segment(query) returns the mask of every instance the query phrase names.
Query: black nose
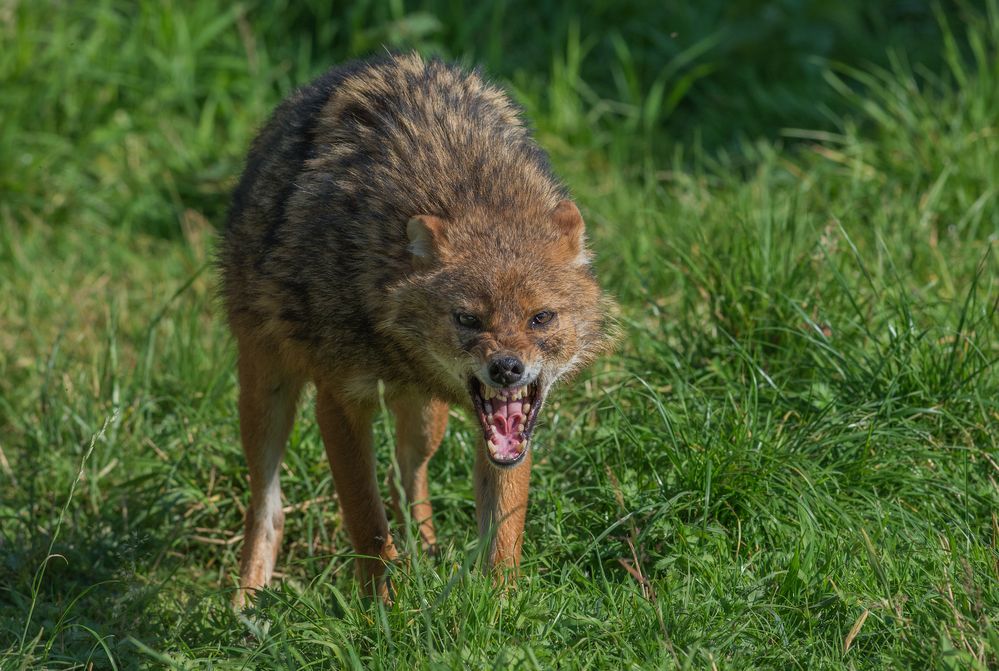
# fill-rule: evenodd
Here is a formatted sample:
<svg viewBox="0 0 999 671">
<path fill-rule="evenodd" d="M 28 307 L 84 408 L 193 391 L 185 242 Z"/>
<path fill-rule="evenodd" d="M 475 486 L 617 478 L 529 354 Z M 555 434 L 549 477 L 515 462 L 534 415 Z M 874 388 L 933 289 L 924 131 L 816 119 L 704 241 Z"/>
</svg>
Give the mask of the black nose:
<svg viewBox="0 0 999 671">
<path fill-rule="evenodd" d="M 489 363 L 489 375 L 493 382 L 505 386 L 513 384 L 520 380 L 524 372 L 524 365 L 518 358 L 511 356 L 498 356 Z"/>
</svg>

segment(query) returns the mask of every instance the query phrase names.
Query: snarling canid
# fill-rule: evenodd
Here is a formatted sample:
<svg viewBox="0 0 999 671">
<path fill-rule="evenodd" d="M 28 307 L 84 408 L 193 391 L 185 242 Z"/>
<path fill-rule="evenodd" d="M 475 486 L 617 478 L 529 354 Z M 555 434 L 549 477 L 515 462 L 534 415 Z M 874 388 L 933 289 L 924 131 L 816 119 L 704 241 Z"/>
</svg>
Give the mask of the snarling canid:
<svg viewBox="0 0 999 671">
<path fill-rule="evenodd" d="M 480 533 L 492 540 L 487 555 L 493 565 L 518 566 L 527 498 L 531 435 L 552 384 L 582 367 L 608 347 L 608 300 L 591 274 L 582 218 L 507 96 L 474 73 L 414 55 L 400 55 L 336 68 L 287 98 L 254 142 L 233 201 L 219 256 L 224 301 L 239 350 L 240 428 L 252 486 L 236 602 L 270 580 L 283 529 L 279 468 L 302 384 L 311 380 L 317 388 L 317 415 L 347 530 L 358 555 L 358 577 L 385 596 L 384 565 L 396 555 L 378 489 L 372 453 L 371 421 L 378 406 L 378 380 L 396 420 L 400 480 L 391 491 L 404 494 L 427 547 L 434 544 L 426 465 L 444 435 L 449 403 L 471 409 L 483 434 L 474 470 Z"/>
</svg>

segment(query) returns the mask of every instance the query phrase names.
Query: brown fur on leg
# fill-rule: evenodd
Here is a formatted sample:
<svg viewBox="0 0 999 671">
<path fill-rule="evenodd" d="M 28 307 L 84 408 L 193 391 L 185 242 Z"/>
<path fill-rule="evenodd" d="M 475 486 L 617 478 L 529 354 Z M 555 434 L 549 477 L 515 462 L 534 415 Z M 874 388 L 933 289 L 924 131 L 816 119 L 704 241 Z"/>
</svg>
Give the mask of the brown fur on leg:
<svg viewBox="0 0 999 671">
<path fill-rule="evenodd" d="M 241 438 L 250 478 L 251 500 L 246 512 L 245 529 L 240 571 L 240 588 L 233 597 L 233 604 L 238 608 L 244 604 L 247 593 L 267 585 L 271 578 L 283 535 L 284 514 L 282 510 L 279 471 L 302 385 L 301 380 L 283 370 L 273 353 L 246 338 L 239 341 L 239 360 L 238 367 L 240 387 L 239 406 Z"/>
<path fill-rule="evenodd" d="M 388 562 L 394 560 L 397 555 L 389 530 L 384 506 L 379 494 L 373 455 L 371 423 L 375 408 L 373 404 L 347 401 L 333 388 L 317 380 L 316 414 L 329 462 L 344 521 L 355 553 L 359 556 L 355 561 L 358 579 L 368 594 L 374 593 L 387 602 L 390 598 L 388 586 L 382 578 Z"/>
<path fill-rule="evenodd" d="M 501 576 L 509 573 L 516 577 L 519 567 L 528 499 L 532 454 L 528 452 L 522 462 L 511 468 L 498 468 L 490 463 L 483 448 L 477 454 L 474 473 L 479 534 L 481 540 L 492 539 L 486 556 L 487 564 Z"/>
<path fill-rule="evenodd" d="M 436 545 L 436 538 L 429 495 L 427 464 L 442 442 L 448 419 L 448 405 L 441 401 L 424 399 L 416 397 L 406 397 L 390 402 L 390 407 L 396 419 L 397 448 L 396 453 L 401 481 L 397 483 L 393 479 L 390 487 L 396 516 L 400 524 L 404 523 L 404 516 L 401 507 L 399 485 L 409 505 L 412 519 L 418 523 L 422 547 L 432 554 Z"/>
</svg>

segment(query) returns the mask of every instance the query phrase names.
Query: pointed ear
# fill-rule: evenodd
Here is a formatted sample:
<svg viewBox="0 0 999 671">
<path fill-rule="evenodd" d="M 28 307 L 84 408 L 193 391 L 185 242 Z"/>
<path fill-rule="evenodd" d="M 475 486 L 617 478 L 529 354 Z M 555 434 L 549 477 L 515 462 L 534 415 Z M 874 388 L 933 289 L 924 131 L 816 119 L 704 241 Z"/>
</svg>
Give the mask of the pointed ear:
<svg viewBox="0 0 999 671">
<path fill-rule="evenodd" d="M 421 215 L 410 218 L 407 224 L 407 234 L 409 241 L 408 249 L 420 263 L 430 263 L 441 258 L 445 247 L 444 228 L 445 222 L 442 218 L 431 215 Z"/>
<path fill-rule="evenodd" d="M 574 202 L 570 200 L 561 200 L 553 211 L 551 216 L 557 230 L 561 236 L 561 241 L 568 257 L 572 259 L 575 265 L 588 265 L 590 258 L 585 246 L 585 232 L 584 223 L 580 211 Z"/>
</svg>

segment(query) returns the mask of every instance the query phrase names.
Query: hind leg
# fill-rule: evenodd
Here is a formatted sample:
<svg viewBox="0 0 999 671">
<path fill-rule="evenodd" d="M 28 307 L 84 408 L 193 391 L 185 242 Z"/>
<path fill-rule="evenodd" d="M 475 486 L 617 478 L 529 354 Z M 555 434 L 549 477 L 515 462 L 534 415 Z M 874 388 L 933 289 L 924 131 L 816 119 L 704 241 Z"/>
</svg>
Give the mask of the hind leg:
<svg viewBox="0 0 999 671">
<path fill-rule="evenodd" d="M 409 505 L 412 519 L 418 524 L 422 547 L 432 554 L 436 545 L 436 537 L 432 517 L 432 509 L 429 497 L 427 469 L 429 461 L 440 445 L 446 429 L 448 408 L 447 404 L 440 401 L 408 397 L 390 402 L 390 407 L 396 419 L 397 446 L 396 451 L 400 479 L 398 483 L 394 479 L 390 488 L 393 498 L 393 507 L 401 525 L 404 521 L 401 498 L 403 493 Z"/>
<path fill-rule="evenodd" d="M 282 510 L 279 471 L 302 385 L 301 380 L 283 370 L 272 351 L 245 340 L 240 341 L 238 370 L 240 387 L 239 406 L 241 440 L 249 472 L 251 499 L 247 509 L 240 570 L 240 587 L 233 599 L 234 606 L 241 608 L 248 593 L 267 585 L 271 578 L 283 535 L 284 514 Z"/>
</svg>

